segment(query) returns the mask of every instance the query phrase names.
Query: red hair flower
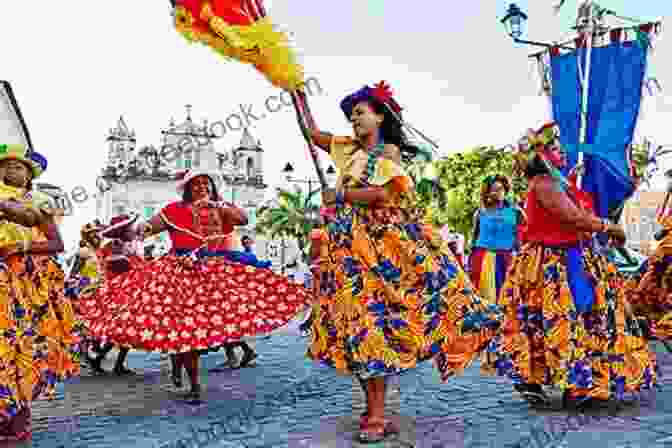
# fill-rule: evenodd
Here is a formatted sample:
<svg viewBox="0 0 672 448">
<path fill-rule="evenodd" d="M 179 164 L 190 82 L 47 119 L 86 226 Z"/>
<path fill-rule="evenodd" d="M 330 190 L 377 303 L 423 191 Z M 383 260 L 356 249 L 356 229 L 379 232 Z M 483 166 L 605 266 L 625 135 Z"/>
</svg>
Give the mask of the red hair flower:
<svg viewBox="0 0 672 448">
<path fill-rule="evenodd" d="M 384 81 L 380 81 L 379 83 L 375 84 L 372 92 L 372 96 L 381 102 L 388 105 L 395 113 L 399 113 L 402 109 L 399 104 L 395 101 L 393 97 L 393 93 L 389 85 Z"/>
</svg>

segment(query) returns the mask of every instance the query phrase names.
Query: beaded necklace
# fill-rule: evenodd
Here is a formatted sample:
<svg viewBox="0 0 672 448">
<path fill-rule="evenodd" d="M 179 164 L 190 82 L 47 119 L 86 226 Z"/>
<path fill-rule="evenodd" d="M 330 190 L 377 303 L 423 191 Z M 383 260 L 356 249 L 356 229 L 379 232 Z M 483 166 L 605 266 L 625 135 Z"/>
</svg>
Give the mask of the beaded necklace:
<svg viewBox="0 0 672 448">
<path fill-rule="evenodd" d="M 377 159 L 381 156 L 384 151 L 384 143 L 381 142 L 369 150 L 368 153 L 367 167 L 362 179 L 363 183 L 368 183 L 370 179 L 375 173 Z"/>
</svg>

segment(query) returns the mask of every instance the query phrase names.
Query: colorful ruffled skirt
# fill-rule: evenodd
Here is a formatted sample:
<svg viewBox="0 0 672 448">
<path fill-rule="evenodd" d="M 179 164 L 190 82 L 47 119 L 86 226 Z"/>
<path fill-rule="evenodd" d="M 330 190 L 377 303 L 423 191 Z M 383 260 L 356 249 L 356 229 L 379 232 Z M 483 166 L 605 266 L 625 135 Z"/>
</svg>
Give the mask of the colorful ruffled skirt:
<svg viewBox="0 0 672 448">
<path fill-rule="evenodd" d="M 652 336 L 662 340 L 668 340 L 672 338 L 672 255 L 653 255 L 644 265 L 640 276 L 635 276 L 625 280 L 625 290 L 636 314 L 645 318 L 649 323 L 649 329 Z"/>
<path fill-rule="evenodd" d="M 80 339 L 75 326 L 75 317 L 71 303 L 64 295 L 64 273 L 58 264 L 49 256 L 18 256 L 14 255 L 0 265 L 0 441 L 10 441 L 30 438 L 30 403 L 37 398 L 50 398 L 54 396 L 56 383 L 79 374 Z"/>
<path fill-rule="evenodd" d="M 468 278 L 437 231 L 425 235 L 422 223 L 403 222 L 407 213 L 399 208 L 380 210 L 347 206 L 338 210 L 338 216 L 328 227 L 328 256 L 321 261 L 317 295 L 312 310 L 311 342 L 307 354 L 309 358 L 336 369 L 338 373 L 355 375 L 362 379 L 399 374 L 413 368 L 420 362 L 433 359 L 443 381 L 462 370 L 475 360 L 495 334 L 502 317 L 495 304 L 482 300 L 476 295 Z"/>
<path fill-rule="evenodd" d="M 649 349 L 641 328 L 619 286 L 619 276 L 614 266 L 590 247 L 572 248 L 552 248 L 533 243 L 524 246 L 521 253 L 514 257 L 498 303 L 505 309 L 505 319 L 500 335 L 491 342 L 485 361 L 482 365 L 484 370 L 510 377 L 515 384 L 555 385 L 568 394 L 568 398 L 622 399 L 624 392 L 634 392 L 653 386 L 656 380 L 655 356 Z"/>
<path fill-rule="evenodd" d="M 512 251 L 494 251 L 482 248 L 475 248 L 472 253 L 469 259 L 470 277 L 475 289 L 481 297 L 486 298 L 492 302 L 496 302 L 505 279 L 512 257 Z"/>
<path fill-rule="evenodd" d="M 196 257 L 169 254 L 152 261 L 147 261 L 135 269 L 105 281 L 92 295 L 81 299 L 83 317 L 91 336 L 136 349 L 169 353 L 179 353 L 212 348 L 247 337 L 254 337 L 283 327 L 297 315 L 308 299 L 307 291 L 272 271 L 230 261 L 228 252 L 213 252 L 200 251 Z"/>
</svg>

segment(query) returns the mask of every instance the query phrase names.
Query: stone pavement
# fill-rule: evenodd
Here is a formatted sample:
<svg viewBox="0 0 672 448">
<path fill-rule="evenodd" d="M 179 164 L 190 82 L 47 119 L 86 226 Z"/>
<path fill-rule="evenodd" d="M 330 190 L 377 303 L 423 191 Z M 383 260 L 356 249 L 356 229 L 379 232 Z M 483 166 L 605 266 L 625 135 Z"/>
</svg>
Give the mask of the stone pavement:
<svg viewBox="0 0 672 448">
<path fill-rule="evenodd" d="M 207 371 L 223 361 L 223 354 L 212 354 L 203 358 L 202 374 L 206 391 L 206 404 L 195 406 L 179 401 L 180 392 L 173 389 L 168 377 L 169 363 L 158 354 L 131 353 L 128 364 L 142 373 L 133 378 L 83 376 L 61 386 L 56 401 L 34 403 L 34 448 L 262 448 L 358 447 L 352 440 L 356 424 L 352 416 L 362 411 L 362 394 L 350 377 L 342 377 L 305 359 L 306 340 L 299 337 L 294 325 L 281 334 L 255 343 L 259 355 L 257 367 L 213 373 Z M 479 376 L 478 366 L 472 367 L 462 376 L 441 384 L 430 363 L 402 376 L 399 388 L 391 387 L 390 411 L 405 430 L 399 439 L 372 446 L 439 448 L 547 448 L 555 447 L 672 448 L 672 357 L 658 350 L 663 372 L 662 390 L 649 393 L 623 410 L 596 410 L 582 415 L 564 411 L 534 411 L 512 393 L 507 381 Z"/>
</svg>

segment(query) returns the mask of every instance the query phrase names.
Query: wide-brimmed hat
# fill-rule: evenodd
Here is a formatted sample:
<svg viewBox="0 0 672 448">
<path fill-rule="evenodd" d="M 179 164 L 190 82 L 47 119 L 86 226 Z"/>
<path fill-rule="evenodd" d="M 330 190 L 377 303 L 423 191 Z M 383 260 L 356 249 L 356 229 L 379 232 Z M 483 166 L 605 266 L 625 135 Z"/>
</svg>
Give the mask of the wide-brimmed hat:
<svg viewBox="0 0 672 448">
<path fill-rule="evenodd" d="M 373 100 L 389 107 L 394 114 L 400 114 L 402 108 L 392 96 L 393 93 L 389 86 L 385 81 L 382 81 L 372 87 L 366 86 L 347 96 L 341 101 L 340 106 L 345 115 L 349 119 L 352 113 L 353 108 L 359 103 Z"/>
<path fill-rule="evenodd" d="M 109 225 L 105 229 L 100 232 L 100 236 L 106 238 L 119 238 L 126 227 L 127 227 L 135 223 L 139 217 L 137 214 L 133 214 L 129 215 L 125 214 L 121 214 L 123 215 L 118 215 L 112 218 Z"/>
<path fill-rule="evenodd" d="M 17 144 L 0 144 L 0 161 L 12 159 L 21 161 L 31 169 L 33 179 L 38 177 L 47 169 L 47 161 L 45 157 L 37 152 L 31 151 L 23 145 Z"/>
<path fill-rule="evenodd" d="M 179 193 L 183 192 L 187 184 L 196 177 L 205 176 L 209 177 L 216 186 L 220 175 L 216 172 L 209 170 L 187 170 L 182 172 L 177 175 L 178 182 L 176 188 Z"/>
</svg>

